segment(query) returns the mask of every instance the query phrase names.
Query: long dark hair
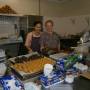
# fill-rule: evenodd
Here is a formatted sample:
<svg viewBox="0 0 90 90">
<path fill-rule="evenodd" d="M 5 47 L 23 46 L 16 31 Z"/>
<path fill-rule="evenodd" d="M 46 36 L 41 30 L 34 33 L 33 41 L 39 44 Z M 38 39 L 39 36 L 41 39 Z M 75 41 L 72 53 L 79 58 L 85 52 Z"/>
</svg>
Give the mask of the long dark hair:
<svg viewBox="0 0 90 90">
<path fill-rule="evenodd" d="M 42 26 L 42 22 L 40 21 L 35 21 L 33 25 L 34 27 L 38 24 L 41 24 Z"/>
</svg>

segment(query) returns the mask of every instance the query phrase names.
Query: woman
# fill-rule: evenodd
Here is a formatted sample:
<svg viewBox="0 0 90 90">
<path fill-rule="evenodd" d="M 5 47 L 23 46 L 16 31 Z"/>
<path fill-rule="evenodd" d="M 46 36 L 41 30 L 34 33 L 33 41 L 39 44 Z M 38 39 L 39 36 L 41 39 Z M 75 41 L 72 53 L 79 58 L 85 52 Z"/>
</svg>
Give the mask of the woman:
<svg viewBox="0 0 90 90">
<path fill-rule="evenodd" d="M 29 53 L 33 51 L 36 51 L 40 53 L 40 39 L 41 31 L 42 23 L 40 21 L 36 21 L 34 24 L 34 28 L 33 31 L 27 34 L 25 45 L 29 52 Z"/>
<path fill-rule="evenodd" d="M 42 49 L 52 50 L 56 52 L 59 52 L 60 50 L 60 41 L 58 36 L 53 30 L 53 26 L 54 24 L 52 20 L 47 20 L 45 23 L 45 31 L 42 33 L 41 38 L 41 49 L 44 50 Z"/>
</svg>

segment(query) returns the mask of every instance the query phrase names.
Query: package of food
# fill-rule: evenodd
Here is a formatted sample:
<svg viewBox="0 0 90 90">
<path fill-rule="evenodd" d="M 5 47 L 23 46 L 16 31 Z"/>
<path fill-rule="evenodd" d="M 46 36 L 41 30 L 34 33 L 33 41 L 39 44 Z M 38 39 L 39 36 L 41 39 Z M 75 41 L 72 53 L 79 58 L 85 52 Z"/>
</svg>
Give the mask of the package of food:
<svg viewBox="0 0 90 90">
<path fill-rule="evenodd" d="M 48 88 L 49 87 L 55 84 L 60 83 L 64 81 L 64 76 L 62 72 L 58 70 L 57 71 L 53 71 L 50 76 L 51 77 L 44 76 L 46 75 L 41 75 L 40 78 L 40 80 L 43 86 Z"/>
<path fill-rule="evenodd" d="M 71 66 L 72 68 L 74 64 L 80 60 L 82 59 L 80 58 L 79 54 L 71 54 L 67 56 L 62 58 L 59 58 L 59 60 L 57 60 L 56 64 L 59 69 L 63 71 L 67 71 L 66 70 L 71 68 Z"/>
<path fill-rule="evenodd" d="M 9 76 L 4 76 L 0 78 L 0 84 L 2 85 L 3 89 L 4 90 L 24 90 L 24 86 L 22 82 L 19 80 L 13 75 L 7 75 Z"/>
</svg>

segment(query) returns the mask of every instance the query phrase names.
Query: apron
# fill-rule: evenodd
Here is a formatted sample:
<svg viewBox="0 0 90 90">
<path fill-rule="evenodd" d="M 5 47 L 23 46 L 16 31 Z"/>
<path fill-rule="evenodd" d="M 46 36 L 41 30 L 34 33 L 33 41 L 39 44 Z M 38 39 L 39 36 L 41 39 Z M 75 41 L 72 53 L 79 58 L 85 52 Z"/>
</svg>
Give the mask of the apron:
<svg viewBox="0 0 90 90">
<path fill-rule="evenodd" d="M 31 45 L 32 51 L 38 51 L 36 52 L 40 53 L 40 37 L 33 37 L 32 35 L 32 40 Z"/>
</svg>

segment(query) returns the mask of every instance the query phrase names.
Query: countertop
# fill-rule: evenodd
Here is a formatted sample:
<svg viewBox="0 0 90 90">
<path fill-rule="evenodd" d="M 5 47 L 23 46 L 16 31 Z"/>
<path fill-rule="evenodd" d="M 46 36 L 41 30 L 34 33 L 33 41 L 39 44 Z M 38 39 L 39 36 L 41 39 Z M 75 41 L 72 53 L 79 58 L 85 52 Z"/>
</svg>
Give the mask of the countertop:
<svg viewBox="0 0 90 90">
<path fill-rule="evenodd" d="M 20 37 L 16 39 L 1 39 L 0 41 L 0 45 L 10 44 L 17 43 L 22 43 L 23 42 L 22 37 Z"/>
</svg>

